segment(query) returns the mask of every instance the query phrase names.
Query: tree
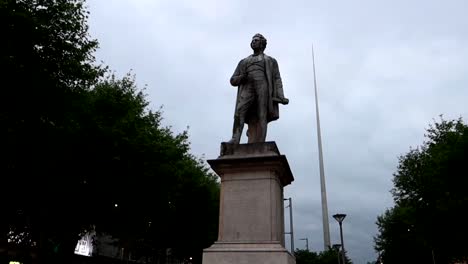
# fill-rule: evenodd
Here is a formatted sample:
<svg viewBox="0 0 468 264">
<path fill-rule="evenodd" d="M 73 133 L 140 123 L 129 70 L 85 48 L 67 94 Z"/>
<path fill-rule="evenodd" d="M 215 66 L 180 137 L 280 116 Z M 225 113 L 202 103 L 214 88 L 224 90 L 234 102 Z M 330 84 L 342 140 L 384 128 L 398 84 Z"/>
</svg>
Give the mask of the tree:
<svg viewBox="0 0 468 264">
<path fill-rule="evenodd" d="M 110 234 L 119 240 L 120 246 L 132 250 L 133 256 L 151 256 L 155 250 L 172 248 L 175 254 L 181 258 L 190 256 L 200 261 L 202 249 L 210 245 L 216 238 L 217 231 L 219 188 L 216 178 L 202 162 L 189 153 L 188 135 L 186 131 L 176 135 L 169 128 L 161 126 L 161 112 L 145 110 L 148 104 L 142 92 L 138 90 L 133 79 L 129 76 L 119 80 L 112 76 L 97 83 L 93 89 L 82 93 L 80 110 L 72 114 L 75 125 L 66 128 L 66 133 L 60 130 L 49 132 L 68 136 L 61 143 L 67 150 L 57 149 L 57 153 L 68 154 L 50 161 L 49 174 L 42 176 L 43 183 L 37 183 L 35 193 L 44 192 L 36 199 L 22 204 L 25 208 L 15 205 L 14 209 L 21 208 L 26 212 L 34 239 L 44 246 L 43 253 L 47 259 L 62 261 L 71 255 L 79 233 L 91 226 L 96 226 L 98 232 Z M 55 256 L 51 253 L 58 248 L 64 253 Z M 54 173 L 53 169 L 66 171 L 66 175 Z"/>
<path fill-rule="evenodd" d="M 0 0 L 0 27 L 3 41 L 0 42 L 0 67 L 2 71 L 2 86 L 0 100 L 0 155 L 4 158 L 0 159 L 0 173 L 3 179 L 1 197 L 2 201 L 8 201 L 3 212 L 8 218 L 2 217 L 0 230 L 1 234 L 0 244 L 4 245 L 8 242 L 5 235 L 10 231 L 12 222 L 25 224 L 14 227 L 21 233 L 25 225 L 42 227 L 35 230 L 44 230 L 38 236 L 47 242 L 46 234 L 45 216 L 38 216 L 39 221 L 33 221 L 31 212 L 37 210 L 37 205 L 43 203 L 58 203 L 57 193 L 59 188 L 51 188 L 57 184 L 53 181 L 66 173 L 56 160 L 60 157 L 66 157 L 74 150 L 62 143 L 71 141 L 69 132 L 75 121 L 70 116 L 79 105 L 81 94 L 95 83 L 104 70 L 94 64 L 93 53 L 98 43 L 88 37 L 87 14 L 83 1 Z M 62 232 L 51 232 L 49 238 Z M 40 243 L 41 248 L 47 243 Z"/>
<path fill-rule="evenodd" d="M 421 262 L 430 262 L 434 260 L 441 263 L 447 263 L 468 258 L 468 243 L 465 238 L 468 234 L 468 227 L 462 224 L 456 224 L 456 220 L 463 221 L 460 214 L 468 207 L 468 196 L 464 188 L 468 183 L 466 168 L 468 160 L 468 127 L 461 119 L 449 121 L 442 119 L 427 128 L 426 141 L 419 147 L 411 150 L 406 154 L 400 157 L 398 169 L 394 175 L 392 194 L 396 205 L 377 218 L 379 233 L 375 240 L 375 247 L 377 251 L 382 252 L 382 258 L 385 263 L 404 263 L 404 261 L 417 260 Z"/>
<path fill-rule="evenodd" d="M 301 249 L 297 249 L 295 250 L 296 264 L 311 264 L 318 263 L 318 254 L 314 252 L 312 252 L 308 250 Z"/>
<path fill-rule="evenodd" d="M 78 173 L 77 177 L 82 176 L 81 180 L 87 182 L 86 187 L 92 193 L 100 194 L 100 200 L 90 197 L 87 224 L 97 224 L 98 231 L 109 233 L 118 238 L 125 248 L 138 248 L 138 252 L 133 252 L 141 255 L 150 254 L 153 249 L 161 249 L 172 248 L 175 254 L 181 257 L 201 258 L 202 249 L 209 246 L 216 239 L 219 202 L 219 186 L 215 175 L 210 172 L 203 162 L 189 153 L 188 135 L 186 131 L 176 135 L 169 128 L 161 126 L 161 112 L 146 111 L 147 102 L 143 94 L 135 85 L 134 80 L 130 75 L 120 80 L 110 77 L 100 83 L 89 93 L 89 116 L 84 116 L 82 124 L 87 124 L 79 134 L 86 136 L 80 145 L 83 153 L 90 153 L 75 158 L 82 159 L 79 164 L 90 164 L 81 168 L 89 173 Z"/>
<path fill-rule="evenodd" d="M 340 262 L 341 264 L 341 257 L 337 251 L 333 249 L 331 249 L 317 253 L 306 250 L 296 249 L 295 253 L 296 261 L 297 264 L 334 264 L 338 263 L 338 258 Z M 346 264 L 352 264 L 351 260 L 348 257 L 345 250 L 345 260 Z"/>
<path fill-rule="evenodd" d="M 47 138 L 49 129 L 65 125 L 69 118 L 68 114 L 74 110 L 76 97 L 84 90 L 89 89 L 103 73 L 103 68 L 95 65 L 93 53 L 97 47 L 97 41 L 88 37 L 87 14 L 83 0 L 54 1 L 34 0 L 0 0 L 1 33 L 4 40 L 0 42 L 0 63 L 2 71 L 2 100 L 0 104 L 0 123 L 7 133 L 4 138 L 8 142 L 2 142 L 5 152 L 10 154 L 6 164 L 10 168 L 19 166 L 18 160 L 22 160 L 26 163 L 31 161 L 30 152 L 43 145 L 38 146 L 38 142 L 43 142 Z"/>
<path fill-rule="evenodd" d="M 2 35 L 6 41 L 0 42 L 0 64 L 4 70 L 0 111 L 0 154 L 0 172 L 3 181 L 1 199 L 8 202 L 3 209 L 0 221 L 0 246 L 19 245 L 22 251 L 36 250 L 44 263 L 68 263 L 80 233 L 96 225 L 97 231 L 108 233 L 119 239 L 120 243 L 138 249 L 140 255 L 150 254 L 154 249 L 171 248 L 180 256 L 201 254 L 201 249 L 211 244 L 216 237 L 217 228 L 219 189 L 218 182 L 201 160 L 191 155 L 187 131 L 175 135 L 168 127 L 161 126 L 162 112 L 148 109 L 148 102 L 130 75 L 120 79 L 110 76 L 102 78 L 106 70 L 94 63 L 93 53 L 97 47 L 97 41 L 88 37 L 87 14 L 83 0 L 0 0 L 0 14 Z"/>
</svg>

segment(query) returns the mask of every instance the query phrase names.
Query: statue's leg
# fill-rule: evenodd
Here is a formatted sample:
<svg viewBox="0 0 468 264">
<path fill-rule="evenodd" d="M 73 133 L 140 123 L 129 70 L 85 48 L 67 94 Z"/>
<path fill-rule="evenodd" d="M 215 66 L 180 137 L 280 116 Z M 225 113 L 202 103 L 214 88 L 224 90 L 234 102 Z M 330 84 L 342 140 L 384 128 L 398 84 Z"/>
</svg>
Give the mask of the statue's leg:
<svg viewBox="0 0 468 264">
<path fill-rule="evenodd" d="M 245 120 L 245 118 L 241 116 L 240 115 L 239 117 L 237 112 L 234 118 L 233 128 L 233 132 L 231 140 L 227 143 L 238 144 L 239 144 Z"/>
<path fill-rule="evenodd" d="M 254 101 L 254 94 L 252 94 L 251 89 L 247 89 L 250 87 L 244 87 L 239 96 L 235 115 L 234 119 L 233 128 L 233 132 L 232 139 L 228 143 L 239 144 L 240 142 L 241 136 L 245 121 L 247 117 L 247 113 L 250 106 Z"/>
<path fill-rule="evenodd" d="M 259 142 L 264 142 L 266 141 L 267 129 L 268 121 L 267 123 L 268 99 L 268 86 L 267 82 L 262 82 L 257 84 L 257 115 L 258 119 L 257 126 L 257 137 L 256 141 Z"/>
<path fill-rule="evenodd" d="M 258 119 L 256 118 L 250 118 L 248 124 L 248 132 L 247 130 L 248 143 L 253 143 L 258 142 L 258 132 L 259 134 Z"/>
</svg>

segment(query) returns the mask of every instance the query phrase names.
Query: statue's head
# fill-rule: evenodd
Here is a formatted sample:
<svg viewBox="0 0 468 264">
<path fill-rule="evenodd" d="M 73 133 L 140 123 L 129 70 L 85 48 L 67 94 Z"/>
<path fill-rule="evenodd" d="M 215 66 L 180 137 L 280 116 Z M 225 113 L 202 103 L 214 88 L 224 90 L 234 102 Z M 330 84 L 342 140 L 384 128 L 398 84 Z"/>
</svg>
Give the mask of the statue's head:
<svg viewBox="0 0 468 264">
<path fill-rule="evenodd" d="M 251 47 L 253 50 L 260 49 L 260 50 L 264 51 L 267 45 L 267 41 L 265 37 L 262 35 L 258 33 L 254 35 L 251 42 Z"/>
</svg>

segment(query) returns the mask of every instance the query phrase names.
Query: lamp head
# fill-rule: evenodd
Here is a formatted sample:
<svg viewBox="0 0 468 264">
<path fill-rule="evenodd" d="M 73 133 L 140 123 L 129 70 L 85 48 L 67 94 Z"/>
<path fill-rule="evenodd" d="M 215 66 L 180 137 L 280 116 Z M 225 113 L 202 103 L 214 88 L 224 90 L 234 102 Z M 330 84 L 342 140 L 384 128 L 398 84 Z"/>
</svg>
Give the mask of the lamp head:
<svg viewBox="0 0 468 264">
<path fill-rule="evenodd" d="M 336 214 L 332 216 L 336 219 L 334 220 L 336 220 L 340 223 L 343 223 L 341 222 L 345 219 L 346 215 L 347 214 Z"/>
</svg>

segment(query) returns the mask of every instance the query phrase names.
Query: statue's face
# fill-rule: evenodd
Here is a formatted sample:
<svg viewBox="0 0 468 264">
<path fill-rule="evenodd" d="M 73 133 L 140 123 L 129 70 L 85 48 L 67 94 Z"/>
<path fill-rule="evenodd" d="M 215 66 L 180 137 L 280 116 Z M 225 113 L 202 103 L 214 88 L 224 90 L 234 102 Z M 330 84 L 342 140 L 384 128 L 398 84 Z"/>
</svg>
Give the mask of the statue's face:
<svg viewBox="0 0 468 264">
<path fill-rule="evenodd" d="M 253 38 L 251 44 L 251 48 L 254 50 L 262 49 L 263 48 L 262 45 L 262 41 L 260 37 L 256 36 L 254 37 Z"/>
</svg>

